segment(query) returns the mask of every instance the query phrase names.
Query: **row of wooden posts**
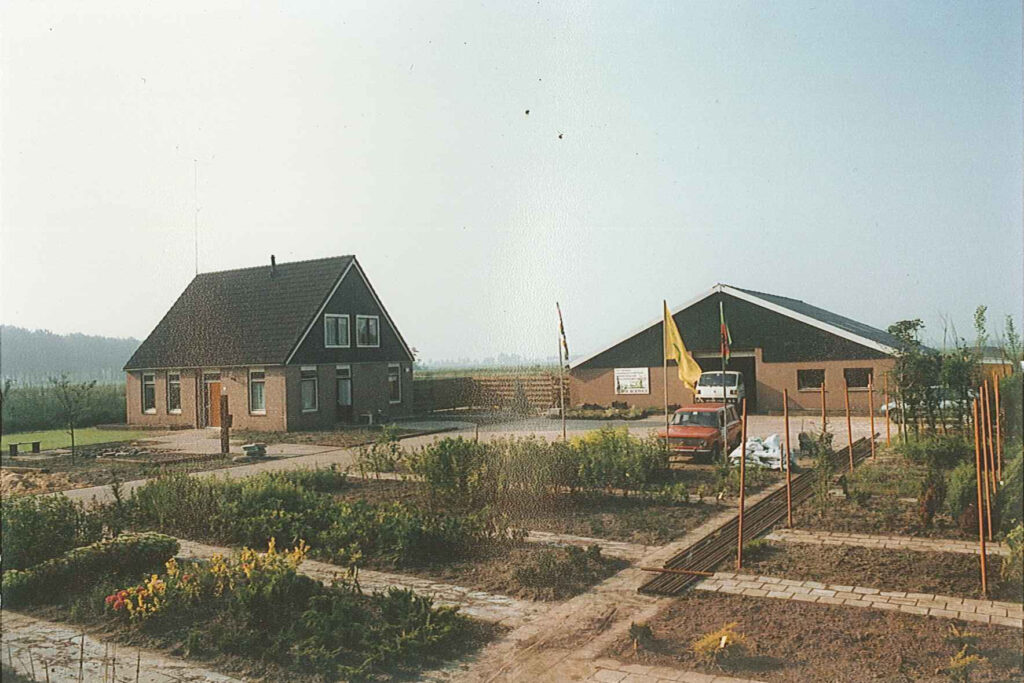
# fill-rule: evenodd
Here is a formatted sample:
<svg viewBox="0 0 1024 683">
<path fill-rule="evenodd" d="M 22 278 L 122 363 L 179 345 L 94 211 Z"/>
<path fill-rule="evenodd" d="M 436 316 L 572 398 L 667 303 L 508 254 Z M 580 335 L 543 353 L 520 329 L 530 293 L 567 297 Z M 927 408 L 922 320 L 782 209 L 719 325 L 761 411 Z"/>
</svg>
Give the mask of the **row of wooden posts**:
<svg viewBox="0 0 1024 683">
<path fill-rule="evenodd" d="M 989 384 L 987 379 L 979 389 L 979 398 L 973 400 L 972 405 L 976 455 L 978 511 L 982 593 L 987 595 L 985 540 L 986 531 L 982 511 L 983 491 L 988 540 L 992 540 L 991 500 L 998 486 L 1002 486 L 1002 436 L 999 387 L 998 381 L 993 381 L 994 416 L 990 399 Z M 739 510 L 738 524 L 737 569 L 742 568 L 742 555 L 744 542 L 743 527 L 745 500 L 745 469 L 747 434 L 747 408 L 745 397 L 742 402 Z M 789 418 L 788 407 L 788 390 L 784 389 L 783 394 L 785 433 L 782 463 L 786 477 L 787 499 L 787 528 L 792 528 L 791 456 Z M 848 385 L 845 389 L 845 411 L 848 440 L 849 469 L 852 474 L 854 467 L 852 428 Z M 869 401 L 871 458 L 875 459 L 875 435 L 873 383 L 869 382 Z M 890 412 L 887 408 L 885 417 L 886 445 L 891 446 L 891 431 Z M 822 420 L 822 433 L 827 429 L 824 385 L 821 390 Z M 887 378 L 883 385 L 884 404 L 888 405 Z"/>
</svg>

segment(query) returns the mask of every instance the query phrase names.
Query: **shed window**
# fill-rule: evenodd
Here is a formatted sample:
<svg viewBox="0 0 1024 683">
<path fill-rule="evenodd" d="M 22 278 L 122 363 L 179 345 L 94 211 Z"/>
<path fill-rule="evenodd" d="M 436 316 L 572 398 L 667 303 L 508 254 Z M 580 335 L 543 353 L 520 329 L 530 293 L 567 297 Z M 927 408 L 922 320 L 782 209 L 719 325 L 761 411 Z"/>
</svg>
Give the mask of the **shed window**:
<svg viewBox="0 0 1024 683">
<path fill-rule="evenodd" d="M 316 412 L 318 409 L 318 379 L 316 366 L 301 368 L 300 383 L 302 407 L 302 412 Z"/>
<path fill-rule="evenodd" d="M 142 408 L 144 413 L 155 413 L 156 409 L 155 402 L 155 375 L 148 373 L 142 375 Z"/>
<path fill-rule="evenodd" d="M 848 388 L 854 388 L 867 389 L 871 380 L 872 372 L 872 368 L 844 368 L 844 378 Z"/>
<path fill-rule="evenodd" d="M 350 345 L 350 336 L 349 315 L 325 314 L 324 318 L 325 348 L 348 348 Z"/>
<path fill-rule="evenodd" d="M 803 369 L 797 371 L 797 382 L 798 390 L 820 389 L 823 386 L 825 377 L 825 369 Z"/>
<path fill-rule="evenodd" d="M 397 363 L 390 363 L 388 366 L 388 380 L 389 402 L 393 404 L 397 403 L 401 403 L 402 399 L 401 380 L 401 365 Z"/>
<path fill-rule="evenodd" d="M 265 393 L 265 372 L 260 369 L 254 369 L 249 371 L 249 404 L 250 412 L 256 414 L 266 414 Z"/>
<path fill-rule="evenodd" d="M 380 347 L 379 322 L 379 316 L 357 315 L 356 317 L 357 347 Z"/>
<path fill-rule="evenodd" d="M 167 409 L 169 413 L 176 414 L 181 414 L 181 394 L 180 373 L 168 373 L 167 378 Z"/>
</svg>

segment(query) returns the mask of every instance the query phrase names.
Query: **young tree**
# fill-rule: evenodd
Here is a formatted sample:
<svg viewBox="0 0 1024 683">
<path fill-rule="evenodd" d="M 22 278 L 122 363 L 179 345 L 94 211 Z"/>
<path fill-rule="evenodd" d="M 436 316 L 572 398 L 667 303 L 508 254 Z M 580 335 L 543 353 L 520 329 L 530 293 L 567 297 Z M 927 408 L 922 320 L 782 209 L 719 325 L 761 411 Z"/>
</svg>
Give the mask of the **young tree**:
<svg viewBox="0 0 1024 683">
<path fill-rule="evenodd" d="M 4 434 L 3 427 L 3 410 L 6 400 L 9 398 L 12 387 L 14 383 L 12 379 L 8 378 L 5 378 L 0 389 L 0 436 Z"/>
<path fill-rule="evenodd" d="M 1003 346 L 1003 355 L 1010 363 L 1012 367 L 1011 372 L 1015 373 L 1020 370 L 1020 361 L 1024 359 L 1021 336 L 1017 330 L 1012 315 L 1007 315 L 1005 319 L 1005 324 L 1004 328 L 1005 340 Z"/>
<path fill-rule="evenodd" d="M 924 409 L 932 425 L 935 419 L 936 397 L 930 388 L 938 383 L 940 360 L 935 353 L 925 348 L 918 337 L 925 326 L 919 318 L 897 322 L 889 326 L 888 332 L 899 340 L 892 376 L 894 380 L 897 400 L 901 418 L 916 427 L 920 410 Z M 904 437 L 908 433 L 905 428 Z"/>
<path fill-rule="evenodd" d="M 54 390 L 61 420 L 66 427 L 71 438 L 72 463 L 76 456 L 75 429 L 90 406 L 93 390 L 96 384 L 95 380 L 79 383 L 71 382 L 65 372 L 59 378 L 51 377 L 50 382 Z"/>
</svg>

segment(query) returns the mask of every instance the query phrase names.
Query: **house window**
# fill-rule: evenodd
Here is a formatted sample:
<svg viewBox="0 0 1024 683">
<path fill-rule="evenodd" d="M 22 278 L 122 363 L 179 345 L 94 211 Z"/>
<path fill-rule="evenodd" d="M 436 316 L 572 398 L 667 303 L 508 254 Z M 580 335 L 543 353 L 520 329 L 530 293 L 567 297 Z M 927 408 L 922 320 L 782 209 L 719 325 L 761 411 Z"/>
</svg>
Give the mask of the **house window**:
<svg viewBox="0 0 1024 683">
<path fill-rule="evenodd" d="M 389 363 L 388 368 L 388 379 L 389 401 L 391 404 L 401 403 L 402 399 L 401 380 L 401 365 L 397 363 Z"/>
<path fill-rule="evenodd" d="M 144 413 L 156 413 L 155 398 L 155 375 L 146 373 L 142 377 L 142 408 Z"/>
<path fill-rule="evenodd" d="M 181 414 L 181 394 L 180 373 L 168 373 L 167 378 L 167 407 L 168 413 L 177 414 Z"/>
<path fill-rule="evenodd" d="M 349 315 L 325 314 L 324 319 L 325 343 L 325 348 L 348 348 L 350 345 Z"/>
<path fill-rule="evenodd" d="M 844 368 L 844 377 L 847 387 L 853 389 L 867 389 L 871 380 L 872 372 L 872 368 Z"/>
<path fill-rule="evenodd" d="M 301 399 L 303 412 L 316 412 L 318 409 L 318 383 L 317 368 L 314 366 L 305 366 L 301 368 L 300 381 Z"/>
<path fill-rule="evenodd" d="M 266 414 L 265 393 L 265 372 L 261 369 L 252 369 L 249 373 L 249 407 L 250 413 L 257 414 Z"/>
<path fill-rule="evenodd" d="M 356 315 L 357 339 L 357 347 L 380 347 L 379 322 L 379 316 Z"/>
<path fill-rule="evenodd" d="M 798 390 L 806 390 L 819 389 L 823 386 L 825 377 L 825 369 L 808 369 L 806 370 L 797 370 L 797 382 Z"/>
</svg>

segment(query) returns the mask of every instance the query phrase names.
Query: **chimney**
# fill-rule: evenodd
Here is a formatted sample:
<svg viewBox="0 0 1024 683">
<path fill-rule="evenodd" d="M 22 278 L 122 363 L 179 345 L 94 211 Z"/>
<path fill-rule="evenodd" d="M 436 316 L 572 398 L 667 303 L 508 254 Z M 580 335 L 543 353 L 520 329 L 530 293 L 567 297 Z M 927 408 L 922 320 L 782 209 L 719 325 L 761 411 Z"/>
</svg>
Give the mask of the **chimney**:
<svg viewBox="0 0 1024 683">
<path fill-rule="evenodd" d="M 272 254 L 270 258 L 271 264 L 271 278 L 276 277 L 276 259 L 274 255 Z"/>
</svg>

